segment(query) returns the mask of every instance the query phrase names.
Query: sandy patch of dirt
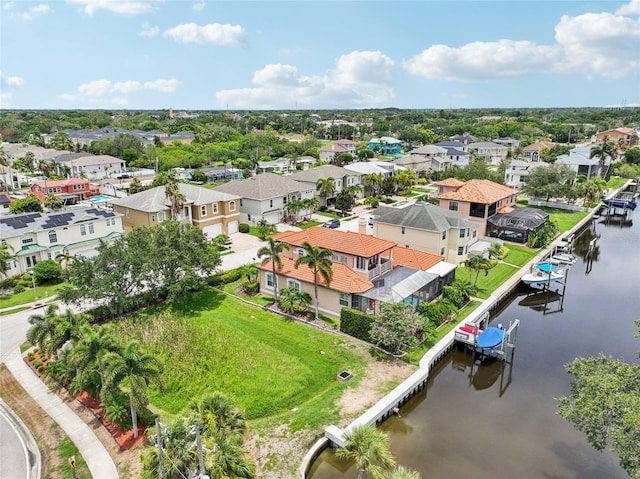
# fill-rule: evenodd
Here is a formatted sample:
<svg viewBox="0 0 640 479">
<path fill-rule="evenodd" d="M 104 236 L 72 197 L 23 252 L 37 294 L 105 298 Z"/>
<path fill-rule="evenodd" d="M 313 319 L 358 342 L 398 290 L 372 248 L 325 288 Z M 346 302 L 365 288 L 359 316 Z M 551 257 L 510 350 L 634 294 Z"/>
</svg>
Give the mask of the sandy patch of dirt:
<svg viewBox="0 0 640 479">
<path fill-rule="evenodd" d="M 298 469 L 305 455 L 311 446 L 321 435 L 321 431 L 299 431 L 292 435 L 287 425 L 280 425 L 265 436 L 253 435 L 245 443 L 256 465 L 256 477 L 263 479 L 293 479 L 298 477 Z M 348 388 L 338 402 L 338 406 L 340 410 L 340 421 L 339 426 L 344 427 L 380 399 L 398 384 L 413 373 L 417 368 L 399 360 L 389 361 L 382 361 L 370 360 L 363 377 L 356 387 Z"/>
</svg>

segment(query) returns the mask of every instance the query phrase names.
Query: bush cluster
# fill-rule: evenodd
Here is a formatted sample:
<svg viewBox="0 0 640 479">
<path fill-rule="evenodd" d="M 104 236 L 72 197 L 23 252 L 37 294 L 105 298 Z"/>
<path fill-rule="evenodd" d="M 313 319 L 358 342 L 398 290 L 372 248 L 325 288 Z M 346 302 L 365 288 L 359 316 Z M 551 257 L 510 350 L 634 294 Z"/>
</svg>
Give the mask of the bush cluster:
<svg viewBox="0 0 640 479">
<path fill-rule="evenodd" d="M 239 225 L 239 232 L 242 233 L 249 233 L 250 229 L 250 227 L 248 224 L 242 223 L 240 224 Z"/>
<path fill-rule="evenodd" d="M 209 277 L 207 281 L 210 286 L 218 286 L 231 283 L 240 280 L 242 276 L 242 272 L 240 268 L 223 272 L 217 273 Z"/>
<path fill-rule="evenodd" d="M 340 330 L 345 333 L 365 341 L 371 342 L 370 331 L 375 318 L 374 316 L 349 308 L 342 308 L 340 318 Z"/>
</svg>

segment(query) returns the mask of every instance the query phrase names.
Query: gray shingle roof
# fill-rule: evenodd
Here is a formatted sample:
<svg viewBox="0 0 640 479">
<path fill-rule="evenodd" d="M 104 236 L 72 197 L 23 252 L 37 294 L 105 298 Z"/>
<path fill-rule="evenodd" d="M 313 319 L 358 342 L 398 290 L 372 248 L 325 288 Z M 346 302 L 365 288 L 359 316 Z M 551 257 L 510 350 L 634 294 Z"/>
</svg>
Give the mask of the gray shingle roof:
<svg viewBox="0 0 640 479">
<path fill-rule="evenodd" d="M 235 195 L 240 197 L 261 200 L 281 197 L 286 194 L 313 191 L 313 188 L 303 183 L 294 180 L 289 177 L 285 177 L 270 173 L 265 173 L 241 180 L 232 180 L 214 189 L 214 191 L 218 191 Z"/>
<path fill-rule="evenodd" d="M 402 226 L 429 231 L 442 232 L 449 230 L 451 228 L 470 228 L 477 229 L 476 225 L 472 223 L 459 213 L 447 210 L 426 202 L 417 202 L 403 208 L 396 208 L 387 206 L 383 206 L 376 209 L 373 214 L 377 223 L 384 223 Z"/>
<path fill-rule="evenodd" d="M 111 201 L 112 204 L 140 211 L 150 212 L 165 211 L 169 209 L 170 203 L 166 196 L 164 186 L 159 186 L 127 197 L 118 199 Z M 196 206 L 221 201 L 238 200 L 239 196 L 223 192 L 216 189 L 209 189 L 183 183 L 179 183 L 178 186 L 181 193 L 185 195 L 187 202 Z"/>
<path fill-rule="evenodd" d="M 315 168 L 310 168 L 307 170 L 294 173 L 290 176 L 290 179 L 308 182 L 316 182 L 320 179 L 332 177 L 334 178 L 342 178 L 346 176 L 357 176 L 358 174 L 354 172 L 338 166 L 332 165 L 325 165 Z"/>
</svg>

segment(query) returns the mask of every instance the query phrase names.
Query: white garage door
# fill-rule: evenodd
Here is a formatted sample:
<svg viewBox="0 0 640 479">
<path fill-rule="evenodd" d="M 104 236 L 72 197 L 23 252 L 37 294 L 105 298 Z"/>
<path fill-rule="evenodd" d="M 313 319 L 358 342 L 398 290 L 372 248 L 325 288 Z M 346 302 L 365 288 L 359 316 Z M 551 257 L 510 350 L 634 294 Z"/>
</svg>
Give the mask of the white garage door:
<svg viewBox="0 0 640 479">
<path fill-rule="evenodd" d="M 87 249 L 89 250 L 84 250 L 76 253 L 76 256 L 82 256 L 86 258 L 91 258 L 97 256 L 99 253 L 97 249 Z"/>
<path fill-rule="evenodd" d="M 203 233 L 210 239 L 212 239 L 223 232 L 222 229 L 222 224 L 217 224 L 209 226 L 203 228 Z"/>
<path fill-rule="evenodd" d="M 228 232 L 229 234 L 233 234 L 238 232 L 239 224 L 239 222 L 237 221 L 233 221 L 228 224 Z"/>
</svg>

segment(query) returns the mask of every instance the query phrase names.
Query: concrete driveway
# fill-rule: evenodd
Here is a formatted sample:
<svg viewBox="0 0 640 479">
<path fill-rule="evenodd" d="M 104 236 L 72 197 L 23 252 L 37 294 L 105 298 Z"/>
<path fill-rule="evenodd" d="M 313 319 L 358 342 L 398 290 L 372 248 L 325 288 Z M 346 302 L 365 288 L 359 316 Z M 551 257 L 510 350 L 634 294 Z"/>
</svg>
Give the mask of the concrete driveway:
<svg viewBox="0 0 640 479">
<path fill-rule="evenodd" d="M 257 252 L 261 247 L 266 245 L 266 242 L 252 235 L 243 233 L 237 233 L 230 235 L 232 243 L 231 246 L 233 253 L 222 256 L 222 261 L 221 270 L 226 271 L 240 267 L 244 265 L 254 263 L 258 261 Z"/>
</svg>

